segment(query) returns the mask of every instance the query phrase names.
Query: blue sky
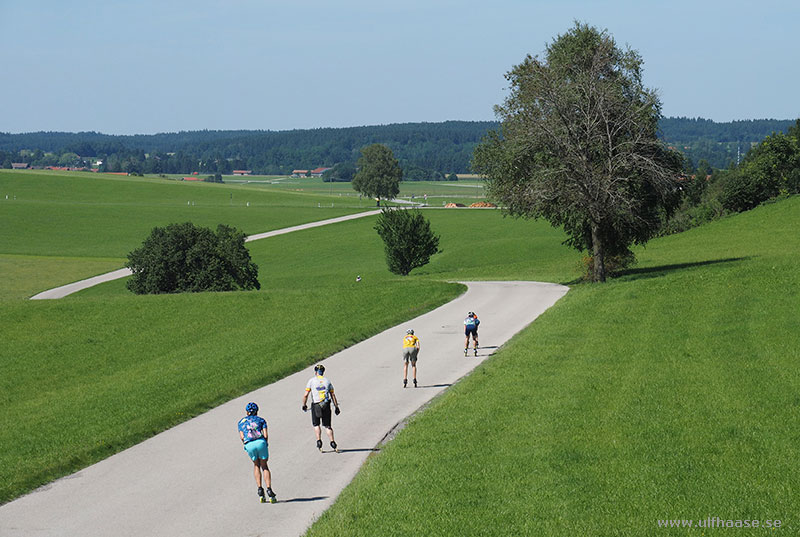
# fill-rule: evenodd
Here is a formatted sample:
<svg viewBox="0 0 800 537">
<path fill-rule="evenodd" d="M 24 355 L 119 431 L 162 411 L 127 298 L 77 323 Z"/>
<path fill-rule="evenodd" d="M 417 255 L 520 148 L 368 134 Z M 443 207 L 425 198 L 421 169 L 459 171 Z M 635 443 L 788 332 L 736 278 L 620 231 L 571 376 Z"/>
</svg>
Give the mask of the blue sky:
<svg viewBox="0 0 800 537">
<path fill-rule="evenodd" d="M 541 54 L 548 43 L 578 20 L 609 31 L 621 46 L 629 45 L 643 56 L 646 85 L 659 90 L 665 116 L 705 117 L 717 121 L 765 118 L 788 119 L 800 118 L 800 57 L 797 32 L 800 27 L 800 3 L 796 0 L 727 1 L 577 0 L 404 0 L 400 2 L 350 0 L 0 0 L 0 132 L 63 131 L 95 131 L 112 134 L 145 134 L 205 129 L 257 129 L 280 130 L 454 120 L 494 120 L 493 107 L 507 96 L 504 74 L 528 54 Z"/>
</svg>

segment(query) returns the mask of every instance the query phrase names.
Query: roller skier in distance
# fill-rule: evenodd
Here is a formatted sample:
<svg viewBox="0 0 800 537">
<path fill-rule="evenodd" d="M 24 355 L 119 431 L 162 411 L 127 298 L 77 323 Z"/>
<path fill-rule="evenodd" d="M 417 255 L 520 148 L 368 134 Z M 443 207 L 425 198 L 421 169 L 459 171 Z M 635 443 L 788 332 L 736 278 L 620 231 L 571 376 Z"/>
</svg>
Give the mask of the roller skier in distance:
<svg viewBox="0 0 800 537">
<path fill-rule="evenodd" d="M 414 334 L 414 329 L 408 329 L 404 338 L 403 339 L 403 349 L 402 347 L 404 364 L 403 375 L 403 388 L 407 387 L 407 379 L 409 361 L 412 366 L 413 386 L 417 388 L 417 360 L 420 347 L 419 339 Z"/>
<path fill-rule="evenodd" d="M 470 311 L 464 321 L 465 331 L 465 341 L 464 356 L 467 356 L 468 350 L 469 348 L 470 336 L 472 336 L 473 342 L 474 355 L 478 356 L 478 328 L 480 321 L 475 313 L 475 312 Z"/>
</svg>

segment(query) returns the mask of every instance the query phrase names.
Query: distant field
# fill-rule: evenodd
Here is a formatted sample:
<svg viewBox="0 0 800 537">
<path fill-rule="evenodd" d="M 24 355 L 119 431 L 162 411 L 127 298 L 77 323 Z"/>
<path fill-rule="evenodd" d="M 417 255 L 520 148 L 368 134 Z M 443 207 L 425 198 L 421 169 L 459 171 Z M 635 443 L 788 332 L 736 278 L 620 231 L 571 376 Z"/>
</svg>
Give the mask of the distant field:
<svg viewBox="0 0 800 537">
<path fill-rule="evenodd" d="M 400 193 L 399 198 L 421 204 L 427 204 L 433 206 L 441 206 L 449 202 L 460 203 L 470 203 L 486 199 L 482 181 L 476 176 L 472 176 L 456 182 L 440 181 L 404 181 L 400 183 Z M 340 182 L 328 183 L 319 178 L 265 177 L 238 177 L 229 179 L 226 175 L 225 181 L 251 181 L 251 185 L 270 190 L 311 193 L 320 195 L 333 196 L 335 201 L 340 198 L 346 203 L 357 204 L 361 207 L 367 208 L 375 205 L 373 200 L 362 199 L 349 182 Z"/>
</svg>

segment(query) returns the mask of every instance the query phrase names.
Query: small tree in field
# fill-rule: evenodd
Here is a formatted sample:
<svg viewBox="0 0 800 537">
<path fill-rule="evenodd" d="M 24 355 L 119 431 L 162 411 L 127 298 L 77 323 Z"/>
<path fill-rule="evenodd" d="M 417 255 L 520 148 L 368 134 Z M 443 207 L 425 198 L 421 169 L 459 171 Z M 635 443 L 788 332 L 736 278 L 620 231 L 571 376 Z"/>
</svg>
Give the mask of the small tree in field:
<svg viewBox="0 0 800 537">
<path fill-rule="evenodd" d="M 362 155 L 357 162 L 358 171 L 352 179 L 352 188 L 365 196 L 377 198 L 377 205 L 380 206 L 380 199 L 390 199 L 399 195 L 399 183 L 402 179 L 402 169 L 390 148 L 381 144 L 373 144 L 361 150 Z"/>
<path fill-rule="evenodd" d="M 375 228 L 384 242 L 388 269 L 395 274 L 406 276 L 415 268 L 423 266 L 429 262 L 431 256 L 438 252 L 439 237 L 432 232 L 429 221 L 423 217 L 420 211 L 384 208 L 379 216 Z"/>
<path fill-rule="evenodd" d="M 127 266 L 133 272 L 133 276 L 127 283 L 128 289 L 137 294 L 154 294 L 209 291 L 223 291 L 259 289 L 258 268 L 251 260 L 248 250 L 244 246 L 245 234 L 229 226 L 219 225 L 216 232 L 187 222 L 182 224 L 171 224 L 164 228 L 155 227 L 140 248 L 129 253 Z"/>
</svg>

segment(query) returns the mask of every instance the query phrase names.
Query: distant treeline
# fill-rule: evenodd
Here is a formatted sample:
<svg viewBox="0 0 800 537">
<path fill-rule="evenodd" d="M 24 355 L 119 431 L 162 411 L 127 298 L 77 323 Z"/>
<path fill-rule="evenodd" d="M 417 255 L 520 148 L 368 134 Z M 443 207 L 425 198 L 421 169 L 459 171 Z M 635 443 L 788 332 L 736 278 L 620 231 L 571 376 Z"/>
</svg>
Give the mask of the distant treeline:
<svg viewBox="0 0 800 537">
<path fill-rule="evenodd" d="M 228 174 L 235 170 L 250 170 L 255 174 L 288 174 L 297 169 L 312 169 L 357 161 L 364 146 L 374 143 L 383 143 L 390 147 L 404 169 L 405 179 L 441 179 L 452 173 L 469 173 L 473 149 L 486 133 L 499 127 L 497 122 L 448 121 L 439 123 L 414 123 L 373 126 L 283 131 L 193 131 L 147 135 L 109 135 L 92 132 L 71 133 L 45 132 L 18 134 L 0 133 L 0 166 L 10 168 L 12 163 L 21 162 L 36 166 L 90 167 L 99 160 L 101 171 L 141 173 L 189 173 Z M 664 118 L 661 123 L 664 140 L 687 155 L 687 168 L 691 169 L 702 159 L 715 168 L 726 168 L 755 144 L 774 132 L 785 132 L 794 120 L 749 120 L 720 123 L 698 118 Z"/>
</svg>

